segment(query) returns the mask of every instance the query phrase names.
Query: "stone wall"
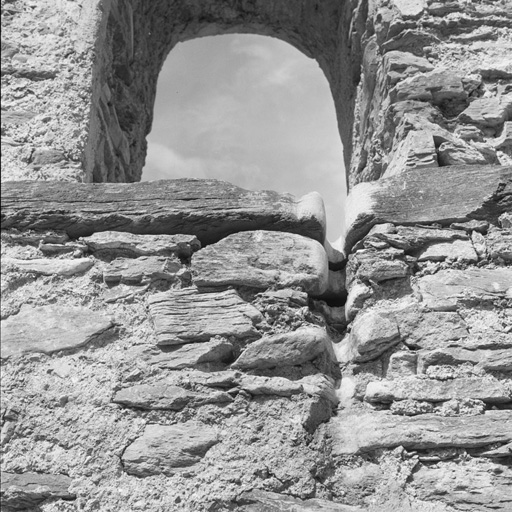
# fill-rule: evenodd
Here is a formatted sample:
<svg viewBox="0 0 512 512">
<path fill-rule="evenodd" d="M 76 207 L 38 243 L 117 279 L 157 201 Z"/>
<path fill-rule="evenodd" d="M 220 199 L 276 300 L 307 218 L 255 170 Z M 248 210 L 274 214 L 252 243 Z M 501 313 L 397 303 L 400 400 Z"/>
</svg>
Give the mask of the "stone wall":
<svg viewBox="0 0 512 512">
<path fill-rule="evenodd" d="M 61 43 L 73 27 L 92 27 L 83 39 L 84 66 L 30 83 L 24 73 L 42 61 L 17 61 L 10 49 L 18 36 L 11 29 L 2 47 L 11 57 L 3 91 L 11 100 L 4 137 L 9 145 L 3 178 L 38 180 L 6 182 L 2 188 L 2 505 L 7 510 L 72 511 L 269 511 L 410 512 L 507 511 L 512 507 L 512 263 L 511 66 L 510 2 L 377 0 L 370 2 L 279 2 L 125 1 L 95 3 L 57 2 L 33 7 L 43 20 L 76 6 L 84 13 L 63 24 Z M 65 181 L 133 181 L 139 178 L 160 62 L 176 42 L 197 36 L 238 31 L 280 36 L 319 61 L 331 85 L 348 158 L 353 152 L 343 252 L 325 241 L 325 213 L 317 193 L 300 198 L 268 192 L 250 192 L 220 181 L 187 179 L 152 183 L 61 183 Z M 12 114 L 29 106 L 69 114 L 62 99 L 75 85 L 81 88 L 80 116 L 59 117 L 48 133 L 70 144 L 66 130 L 75 123 L 75 146 L 44 145 L 43 118 Z M 28 0 L 1 3 L 12 28 L 35 31 L 34 14 Z M 34 163 L 38 148 L 62 151 L 68 160 Z M 77 167 L 70 168 L 72 146 Z M 28 147 L 32 160 L 21 160 Z"/>
</svg>

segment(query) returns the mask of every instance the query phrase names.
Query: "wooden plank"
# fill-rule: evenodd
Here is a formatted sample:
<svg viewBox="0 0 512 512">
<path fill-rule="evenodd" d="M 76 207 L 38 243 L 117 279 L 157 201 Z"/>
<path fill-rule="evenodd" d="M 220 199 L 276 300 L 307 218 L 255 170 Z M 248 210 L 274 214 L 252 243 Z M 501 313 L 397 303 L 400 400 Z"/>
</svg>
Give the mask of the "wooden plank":
<svg viewBox="0 0 512 512">
<path fill-rule="evenodd" d="M 71 237 L 88 236 L 96 232 L 112 230 L 141 234 L 183 234 L 196 235 L 203 245 L 213 243 L 234 232 L 264 229 L 301 234 L 323 243 L 325 236 L 325 213 L 322 198 L 315 192 L 298 199 L 289 194 L 281 194 L 270 191 L 251 191 L 217 180 L 178 179 L 149 182 L 120 184 L 114 183 L 90 184 L 34 181 L 6 182 L 2 184 L 1 199 L 2 203 L 1 224 L 2 229 L 65 230 Z"/>
<path fill-rule="evenodd" d="M 460 165 L 407 171 L 400 174 L 373 182 L 358 184 L 350 193 L 347 203 L 347 228 L 345 238 L 345 249 L 348 253 L 355 243 L 364 237 L 375 224 L 390 222 L 399 225 L 407 225 L 439 223 L 444 226 L 454 222 L 463 222 L 473 219 L 486 220 L 495 223 L 500 215 L 506 211 L 512 211 L 512 166 L 496 166 Z"/>
</svg>

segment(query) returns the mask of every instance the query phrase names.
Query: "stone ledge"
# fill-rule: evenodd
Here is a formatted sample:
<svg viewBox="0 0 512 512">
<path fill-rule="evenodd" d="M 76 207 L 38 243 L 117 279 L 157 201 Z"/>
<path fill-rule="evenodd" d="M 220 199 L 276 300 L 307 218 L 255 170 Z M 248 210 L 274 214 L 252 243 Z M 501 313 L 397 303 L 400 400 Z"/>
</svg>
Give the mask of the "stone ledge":
<svg viewBox="0 0 512 512">
<path fill-rule="evenodd" d="M 390 223 L 400 225 L 408 225 L 437 223 L 448 226 L 452 223 L 468 221 L 472 219 L 487 220 L 496 223 L 501 214 L 512 209 L 512 166 L 503 166 L 458 165 L 438 168 L 436 167 L 409 171 L 374 182 L 362 183 L 354 187 L 348 197 L 346 210 L 348 214 L 345 241 L 345 253 L 348 254 L 355 243 L 364 237 L 375 224 Z"/>
<path fill-rule="evenodd" d="M 86 236 L 103 231 L 124 231 L 136 234 L 182 234 L 195 235 L 203 245 L 211 244 L 231 234 L 242 231 L 262 229 L 300 234 L 323 243 L 325 238 L 325 213 L 321 197 L 316 192 L 297 199 L 289 194 L 281 194 L 270 191 L 249 191 L 222 181 L 193 179 L 177 179 L 150 182 L 119 184 L 115 183 L 94 184 L 63 182 L 3 182 L 1 194 L 2 207 L 1 222 L 2 229 L 12 228 L 41 230 L 54 229 L 64 230 L 72 237 Z"/>
</svg>

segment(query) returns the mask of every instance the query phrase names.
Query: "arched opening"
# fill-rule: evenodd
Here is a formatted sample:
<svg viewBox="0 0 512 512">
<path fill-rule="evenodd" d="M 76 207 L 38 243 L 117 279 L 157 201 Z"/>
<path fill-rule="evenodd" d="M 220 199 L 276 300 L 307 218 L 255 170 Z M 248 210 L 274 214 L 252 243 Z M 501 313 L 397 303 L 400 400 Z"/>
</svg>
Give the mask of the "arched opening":
<svg viewBox="0 0 512 512">
<path fill-rule="evenodd" d="M 268 189 L 300 196 L 315 190 L 324 198 L 327 216 L 328 238 L 332 241 L 340 235 L 342 221 L 342 208 L 346 193 L 343 154 L 332 95 L 327 80 L 318 63 L 287 43 L 274 38 L 254 35 L 235 34 L 199 38 L 180 43 L 170 52 L 159 75 L 151 132 L 148 137 L 148 152 L 141 180 L 166 179 L 188 177 L 221 179 L 248 189 Z"/>
</svg>

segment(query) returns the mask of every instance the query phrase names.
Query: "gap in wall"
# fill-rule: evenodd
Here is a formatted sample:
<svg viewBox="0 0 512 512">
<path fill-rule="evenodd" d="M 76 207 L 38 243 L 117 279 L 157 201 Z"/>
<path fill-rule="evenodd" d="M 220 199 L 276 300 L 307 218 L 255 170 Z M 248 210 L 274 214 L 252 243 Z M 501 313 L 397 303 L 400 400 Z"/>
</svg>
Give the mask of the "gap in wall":
<svg viewBox="0 0 512 512">
<path fill-rule="evenodd" d="M 327 80 L 317 63 L 290 45 L 277 39 L 264 36 L 235 34 L 200 38 L 180 43 L 170 52 L 159 75 L 152 130 L 148 137 L 148 151 L 141 181 L 187 177 L 221 179 L 250 190 L 269 189 L 301 196 L 315 190 L 324 198 L 328 222 L 327 238 L 333 242 L 341 233 L 343 207 L 346 191 L 342 149 L 333 101 Z"/>
</svg>

